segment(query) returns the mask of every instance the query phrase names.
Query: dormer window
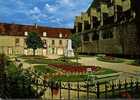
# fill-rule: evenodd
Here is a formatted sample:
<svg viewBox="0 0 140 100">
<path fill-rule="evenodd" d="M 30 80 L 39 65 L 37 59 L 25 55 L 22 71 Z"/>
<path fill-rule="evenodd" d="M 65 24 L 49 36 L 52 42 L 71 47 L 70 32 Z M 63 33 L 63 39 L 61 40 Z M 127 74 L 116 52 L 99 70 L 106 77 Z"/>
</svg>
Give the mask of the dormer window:
<svg viewBox="0 0 140 100">
<path fill-rule="evenodd" d="M 28 32 L 25 32 L 24 35 L 27 36 L 28 36 Z"/>
<path fill-rule="evenodd" d="M 46 37 L 47 36 L 47 32 L 43 32 L 43 36 Z"/>
<path fill-rule="evenodd" d="M 67 34 L 65 34 L 65 38 L 67 38 Z"/>
<path fill-rule="evenodd" d="M 59 38 L 62 38 L 62 33 L 59 33 Z"/>
</svg>

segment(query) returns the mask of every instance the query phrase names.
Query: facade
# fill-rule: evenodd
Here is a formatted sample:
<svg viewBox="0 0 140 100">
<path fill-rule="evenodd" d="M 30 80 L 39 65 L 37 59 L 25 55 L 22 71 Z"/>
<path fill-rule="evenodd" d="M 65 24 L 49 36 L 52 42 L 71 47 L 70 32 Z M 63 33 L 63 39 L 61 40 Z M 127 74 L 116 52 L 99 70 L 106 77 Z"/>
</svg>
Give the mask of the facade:
<svg viewBox="0 0 140 100">
<path fill-rule="evenodd" d="M 39 49 L 36 50 L 36 55 L 41 55 L 45 56 L 50 54 L 59 55 L 63 55 L 64 51 L 65 50 L 67 46 L 67 42 L 69 37 L 71 33 L 71 29 L 57 28 L 53 28 L 41 26 L 33 25 L 34 26 L 28 25 L 22 25 L 12 24 L 0 23 L 0 53 L 4 53 L 8 55 L 25 55 L 31 55 L 33 54 L 33 50 L 32 49 L 28 49 L 26 45 L 26 37 L 27 37 L 29 32 L 34 32 L 38 33 L 38 34 L 41 38 L 43 42 L 44 46 L 43 48 Z"/>
<path fill-rule="evenodd" d="M 92 4 L 91 5 L 86 12 L 82 12 L 80 16 L 76 16 L 75 21 L 75 28 L 76 34 L 80 34 L 82 43 L 81 49 L 81 53 L 103 53 L 107 54 L 124 55 L 140 55 L 139 48 L 139 47 L 136 40 L 137 36 L 136 33 L 137 31 L 135 22 L 135 18 L 136 14 L 134 8 L 134 0 L 93 0 Z"/>
</svg>

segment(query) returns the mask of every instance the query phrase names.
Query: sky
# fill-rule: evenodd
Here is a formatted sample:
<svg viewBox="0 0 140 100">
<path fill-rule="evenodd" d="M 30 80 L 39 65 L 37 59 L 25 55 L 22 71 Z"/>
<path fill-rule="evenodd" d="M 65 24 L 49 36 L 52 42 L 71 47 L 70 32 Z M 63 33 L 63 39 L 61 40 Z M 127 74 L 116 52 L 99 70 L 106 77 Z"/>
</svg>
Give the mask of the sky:
<svg viewBox="0 0 140 100">
<path fill-rule="evenodd" d="M 75 16 L 78 16 L 82 13 L 80 12 L 85 12 L 88 8 L 93 0 L 0 0 L 0 22 L 9 23 L 23 24 L 28 25 L 35 24 L 35 23 L 42 26 L 57 27 L 69 28 L 73 28 Z"/>
</svg>

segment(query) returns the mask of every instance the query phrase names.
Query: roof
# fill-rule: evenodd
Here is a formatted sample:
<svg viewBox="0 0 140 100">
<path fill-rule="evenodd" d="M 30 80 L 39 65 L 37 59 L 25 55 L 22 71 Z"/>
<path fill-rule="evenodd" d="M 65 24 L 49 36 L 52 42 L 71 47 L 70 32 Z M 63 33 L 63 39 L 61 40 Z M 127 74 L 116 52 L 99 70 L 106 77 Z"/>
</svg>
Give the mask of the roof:
<svg viewBox="0 0 140 100">
<path fill-rule="evenodd" d="M 54 38 L 59 38 L 59 34 L 61 33 L 62 34 L 62 38 L 69 38 L 70 34 L 72 33 L 72 29 L 64 28 L 55 28 L 42 26 L 30 25 L 24 25 L 14 24 L 0 23 L 0 35 L 16 36 L 24 36 L 24 33 L 27 32 L 34 32 L 38 33 L 39 36 L 43 36 L 43 32 L 46 32 L 47 33 L 47 37 Z"/>
</svg>

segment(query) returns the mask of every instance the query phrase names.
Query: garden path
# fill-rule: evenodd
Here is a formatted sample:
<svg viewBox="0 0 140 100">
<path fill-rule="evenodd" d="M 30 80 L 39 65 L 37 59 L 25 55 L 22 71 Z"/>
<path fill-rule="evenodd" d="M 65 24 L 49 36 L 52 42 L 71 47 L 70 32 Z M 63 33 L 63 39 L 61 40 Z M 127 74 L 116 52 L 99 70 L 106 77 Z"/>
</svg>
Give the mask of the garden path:
<svg viewBox="0 0 140 100">
<path fill-rule="evenodd" d="M 103 68 L 107 68 L 118 71 L 127 73 L 132 74 L 139 74 L 140 77 L 140 66 L 138 66 L 130 65 L 126 63 L 127 61 L 129 60 L 125 60 L 126 62 L 122 63 L 113 63 L 98 61 L 96 58 L 98 57 L 81 57 L 81 60 L 80 58 L 79 63 L 81 63 L 85 65 L 98 65 L 102 67 Z"/>
</svg>

